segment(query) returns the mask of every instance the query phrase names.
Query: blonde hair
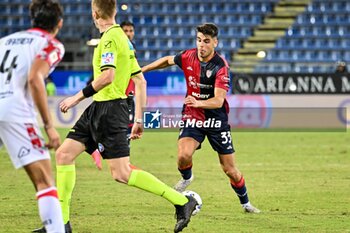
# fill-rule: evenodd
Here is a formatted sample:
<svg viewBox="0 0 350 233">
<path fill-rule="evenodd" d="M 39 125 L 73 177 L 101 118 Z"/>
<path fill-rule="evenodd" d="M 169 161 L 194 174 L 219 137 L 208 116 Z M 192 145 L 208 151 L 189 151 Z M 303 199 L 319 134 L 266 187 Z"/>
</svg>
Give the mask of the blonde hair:
<svg viewBox="0 0 350 233">
<path fill-rule="evenodd" d="M 92 5 L 96 7 L 97 8 L 97 12 L 102 19 L 107 19 L 113 17 L 115 17 L 114 16 L 116 12 L 116 0 L 92 0 Z"/>
</svg>

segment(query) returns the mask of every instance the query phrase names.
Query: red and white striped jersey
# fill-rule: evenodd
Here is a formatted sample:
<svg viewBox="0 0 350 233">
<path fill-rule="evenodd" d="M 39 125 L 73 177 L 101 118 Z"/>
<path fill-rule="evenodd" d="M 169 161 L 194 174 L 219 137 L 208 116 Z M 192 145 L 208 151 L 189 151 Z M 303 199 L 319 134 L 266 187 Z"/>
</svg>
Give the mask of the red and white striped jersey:
<svg viewBox="0 0 350 233">
<path fill-rule="evenodd" d="M 55 66 L 60 62 L 64 54 L 64 48 L 63 44 L 54 38 L 47 32 L 37 28 L 33 28 L 26 31 L 17 32 L 0 39 L 0 121 L 20 122 L 31 123 L 36 122 L 36 114 L 33 100 L 28 85 L 28 78 L 29 72 L 34 61 L 37 58 L 45 60 L 50 65 L 50 73 L 54 70 Z"/>
</svg>

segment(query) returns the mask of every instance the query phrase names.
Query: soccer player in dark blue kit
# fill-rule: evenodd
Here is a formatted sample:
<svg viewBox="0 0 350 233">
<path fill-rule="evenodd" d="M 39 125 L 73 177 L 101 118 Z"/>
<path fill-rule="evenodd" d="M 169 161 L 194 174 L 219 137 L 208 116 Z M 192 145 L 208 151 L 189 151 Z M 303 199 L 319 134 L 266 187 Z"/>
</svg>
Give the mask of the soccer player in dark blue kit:
<svg viewBox="0 0 350 233">
<path fill-rule="evenodd" d="M 258 213 L 261 211 L 254 207 L 249 201 L 247 190 L 243 176 L 236 166 L 233 145 L 231 139 L 230 125 L 228 123 L 228 118 L 229 106 L 226 100 L 226 94 L 230 87 L 229 67 L 225 59 L 218 54 L 215 50 L 218 44 L 218 29 L 215 24 L 208 23 L 197 26 L 196 48 L 183 51 L 174 56 L 165 56 L 142 68 L 142 72 L 169 67 L 176 64 L 183 70 L 185 76 L 187 87 L 187 91 L 182 114 L 182 119 L 184 122 L 184 127 L 180 129 L 180 134 L 178 142 L 178 168 L 183 178 L 175 185 L 175 189 L 180 192 L 184 191 L 193 180 L 192 167 L 192 157 L 196 149 L 199 149 L 206 135 L 212 147 L 218 154 L 219 160 L 223 171 L 229 177 L 231 186 L 236 193 L 245 212 L 250 213 Z"/>
</svg>

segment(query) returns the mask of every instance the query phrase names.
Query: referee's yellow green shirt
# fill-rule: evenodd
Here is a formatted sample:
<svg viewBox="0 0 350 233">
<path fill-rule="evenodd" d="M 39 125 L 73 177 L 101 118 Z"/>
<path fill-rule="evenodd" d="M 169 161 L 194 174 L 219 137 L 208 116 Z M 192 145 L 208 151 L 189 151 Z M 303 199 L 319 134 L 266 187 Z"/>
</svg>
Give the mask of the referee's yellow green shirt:
<svg viewBox="0 0 350 233">
<path fill-rule="evenodd" d="M 134 49 L 131 43 L 120 26 L 117 24 L 110 27 L 104 32 L 98 45 L 94 50 L 93 61 L 93 66 L 94 80 L 98 78 L 105 69 L 111 68 L 115 69 L 115 77 L 112 83 L 101 90 L 93 96 L 93 101 L 105 101 L 122 98 L 123 99 L 127 98 L 125 93 L 131 77 L 141 72 L 141 69 L 135 56 Z"/>
</svg>

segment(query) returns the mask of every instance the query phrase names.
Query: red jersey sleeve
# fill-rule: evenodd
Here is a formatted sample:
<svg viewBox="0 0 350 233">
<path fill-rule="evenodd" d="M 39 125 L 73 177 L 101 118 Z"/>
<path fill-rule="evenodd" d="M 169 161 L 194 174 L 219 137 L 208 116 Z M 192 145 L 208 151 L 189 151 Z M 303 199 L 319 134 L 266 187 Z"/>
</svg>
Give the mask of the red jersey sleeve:
<svg viewBox="0 0 350 233">
<path fill-rule="evenodd" d="M 217 72 L 216 77 L 215 84 L 215 88 L 221 88 L 227 91 L 230 89 L 230 79 L 229 72 L 227 67 L 223 67 Z"/>
<path fill-rule="evenodd" d="M 44 60 L 49 64 L 51 72 L 53 70 L 58 63 L 62 60 L 64 53 L 65 52 L 64 47 L 59 41 L 55 40 L 51 39 L 53 40 L 48 40 L 48 42 L 46 46 L 38 53 L 36 57 L 40 59 Z"/>
</svg>

